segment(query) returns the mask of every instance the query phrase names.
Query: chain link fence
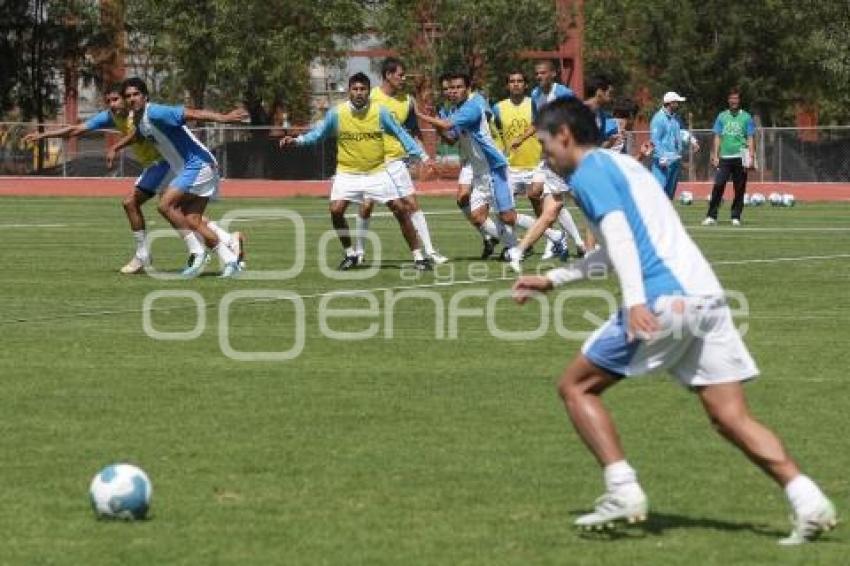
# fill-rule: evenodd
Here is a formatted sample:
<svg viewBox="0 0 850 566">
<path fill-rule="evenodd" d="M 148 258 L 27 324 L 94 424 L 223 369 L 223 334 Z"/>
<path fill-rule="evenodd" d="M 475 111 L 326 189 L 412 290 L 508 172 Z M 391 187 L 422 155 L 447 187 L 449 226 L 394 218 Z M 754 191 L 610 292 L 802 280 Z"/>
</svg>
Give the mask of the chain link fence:
<svg viewBox="0 0 850 566">
<path fill-rule="evenodd" d="M 323 180 L 333 176 L 336 162 L 336 144 L 332 138 L 317 146 L 280 149 L 277 142 L 285 134 L 296 135 L 304 129 L 216 125 L 192 130 L 196 136 L 211 149 L 219 163 L 224 177 L 250 179 L 291 180 Z M 141 169 L 130 150 L 125 151 L 112 170 L 106 166 L 105 151 L 118 137 L 116 133 L 100 131 L 72 140 L 50 139 L 35 145 L 25 143 L 22 137 L 35 129 L 32 124 L 0 123 L 0 175 L 30 175 L 80 177 L 130 177 L 138 175 Z M 778 182 L 850 182 L 850 127 L 821 127 L 817 128 L 761 128 L 756 135 L 757 170 L 749 176 L 752 180 Z M 714 134 L 709 130 L 692 130 L 700 146 L 700 151 L 687 151 L 683 157 L 682 181 L 711 181 L 715 170 L 709 163 Z M 447 179 L 456 178 L 459 159 L 455 147 L 439 143 L 434 131 L 423 131 L 428 150 L 436 159 L 438 174 Z M 637 148 L 649 137 L 648 132 L 628 132 L 627 148 Z"/>
</svg>

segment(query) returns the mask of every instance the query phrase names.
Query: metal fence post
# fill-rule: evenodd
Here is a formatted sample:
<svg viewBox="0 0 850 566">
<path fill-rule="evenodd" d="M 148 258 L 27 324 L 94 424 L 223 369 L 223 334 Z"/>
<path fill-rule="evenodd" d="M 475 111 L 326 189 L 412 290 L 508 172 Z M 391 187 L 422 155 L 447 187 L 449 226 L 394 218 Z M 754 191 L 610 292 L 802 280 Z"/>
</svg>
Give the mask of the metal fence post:
<svg viewBox="0 0 850 566">
<path fill-rule="evenodd" d="M 62 167 L 62 176 L 67 178 L 67 153 L 66 140 L 63 138 L 59 138 L 61 139 Z M 47 145 L 45 143 L 45 148 Z"/>
<path fill-rule="evenodd" d="M 778 157 L 777 162 L 777 166 L 778 170 L 777 175 L 777 182 L 782 182 L 782 139 L 781 132 L 777 132 L 777 142 L 776 140 L 777 148 L 777 153 Z"/>
<path fill-rule="evenodd" d="M 766 167 L 765 156 L 766 156 L 765 147 L 765 132 L 764 128 L 759 128 L 758 152 L 757 152 L 759 167 L 760 182 L 764 183 L 764 175 Z"/>
</svg>

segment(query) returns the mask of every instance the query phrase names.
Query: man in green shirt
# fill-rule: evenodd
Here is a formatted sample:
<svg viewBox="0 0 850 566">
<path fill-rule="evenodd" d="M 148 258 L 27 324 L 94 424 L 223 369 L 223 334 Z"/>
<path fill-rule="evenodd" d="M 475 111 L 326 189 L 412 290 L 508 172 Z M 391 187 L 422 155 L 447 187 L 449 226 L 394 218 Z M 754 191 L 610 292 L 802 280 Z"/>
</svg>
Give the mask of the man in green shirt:
<svg viewBox="0 0 850 566">
<path fill-rule="evenodd" d="M 740 226 L 747 178 L 747 170 L 753 168 L 754 160 L 754 144 L 755 124 L 750 114 L 742 109 L 740 92 L 733 88 L 729 93 L 728 99 L 729 109 L 719 114 L 714 125 L 714 140 L 711 158 L 712 164 L 717 170 L 707 215 L 702 225 L 713 225 L 717 223 L 718 212 L 729 177 L 733 177 L 734 197 L 731 209 L 731 222 L 733 226 Z"/>
</svg>

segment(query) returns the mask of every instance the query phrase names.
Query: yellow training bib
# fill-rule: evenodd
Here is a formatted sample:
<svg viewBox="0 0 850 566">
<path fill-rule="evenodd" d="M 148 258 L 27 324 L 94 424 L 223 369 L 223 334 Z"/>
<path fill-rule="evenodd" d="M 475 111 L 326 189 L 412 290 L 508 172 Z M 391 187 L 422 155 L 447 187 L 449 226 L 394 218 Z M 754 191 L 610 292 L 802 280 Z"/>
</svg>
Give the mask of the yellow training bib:
<svg viewBox="0 0 850 566">
<path fill-rule="evenodd" d="M 370 94 L 370 99 L 373 104 L 383 106 L 389 111 L 397 122 L 404 127 L 404 123 L 408 120 L 411 110 L 411 103 L 410 96 L 405 93 L 400 93 L 394 96 L 390 96 L 386 94 L 378 87 L 374 87 Z M 385 157 L 388 162 L 404 158 L 407 154 L 401 142 L 395 136 L 387 135 L 384 139 L 386 153 Z"/>
<path fill-rule="evenodd" d="M 337 137 L 337 153 L 338 171 L 353 173 L 373 173 L 383 169 L 385 160 L 385 136 L 380 123 L 380 105 L 371 103 L 366 110 L 356 111 L 346 102 L 336 106 L 339 123 Z"/>
<path fill-rule="evenodd" d="M 163 159 L 163 158 L 154 144 L 146 139 L 135 139 L 132 144 L 132 150 L 136 159 L 143 167 L 147 167 Z M 122 135 L 126 135 L 136 129 L 128 117 L 122 117 L 112 114 L 112 118 L 116 128 Z"/>
<path fill-rule="evenodd" d="M 502 128 L 502 134 L 510 167 L 517 169 L 533 169 L 538 165 L 542 157 L 542 149 L 540 144 L 534 136 L 530 137 L 514 151 L 508 153 L 511 142 L 522 135 L 533 124 L 532 101 L 526 96 L 520 105 L 516 105 L 509 99 L 502 100 L 497 105 L 499 111 Z"/>
</svg>

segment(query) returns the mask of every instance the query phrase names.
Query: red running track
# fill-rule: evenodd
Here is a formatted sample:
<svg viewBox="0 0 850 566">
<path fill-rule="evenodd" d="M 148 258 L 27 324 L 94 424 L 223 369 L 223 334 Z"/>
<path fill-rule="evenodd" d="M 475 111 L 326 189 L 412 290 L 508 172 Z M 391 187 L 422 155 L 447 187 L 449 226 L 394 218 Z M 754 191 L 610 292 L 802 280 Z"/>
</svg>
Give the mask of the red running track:
<svg viewBox="0 0 850 566">
<path fill-rule="evenodd" d="M 134 180 L 130 178 L 77 178 L 0 176 L 0 196 L 26 196 L 113 197 L 126 195 Z M 278 198 L 299 196 L 326 197 L 330 190 L 330 181 L 290 181 L 235 179 L 224 179 L 222 183 L 222 197 L 245 198 Z M 772 192 L 792 193 L 798 201 L 850 201 L 850 183 L 802 183 L 750 182 L 748 186 L 748 193 L 761 192 L 766 195 Z M 456 182 L 452 180 L 418 181 L 417 188 L 418 192 L 431 195 L 454 195 Z M 711 182 L 696 183 L 682 182 L 678 189 L 692 191 L 697 199 L 706 197 L 711 189 Z M 731 195 L 731 184 L 726 193 Z"/>
</svg>

